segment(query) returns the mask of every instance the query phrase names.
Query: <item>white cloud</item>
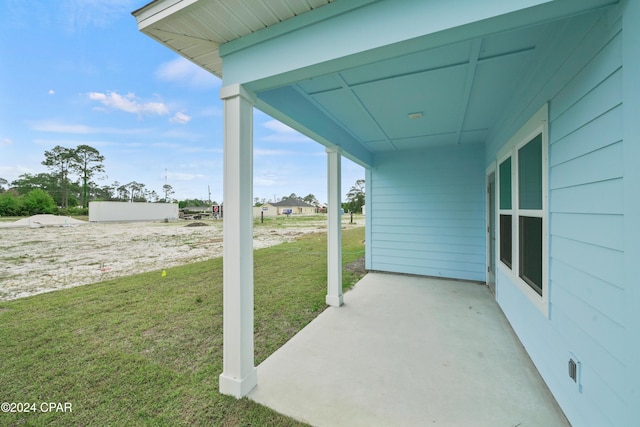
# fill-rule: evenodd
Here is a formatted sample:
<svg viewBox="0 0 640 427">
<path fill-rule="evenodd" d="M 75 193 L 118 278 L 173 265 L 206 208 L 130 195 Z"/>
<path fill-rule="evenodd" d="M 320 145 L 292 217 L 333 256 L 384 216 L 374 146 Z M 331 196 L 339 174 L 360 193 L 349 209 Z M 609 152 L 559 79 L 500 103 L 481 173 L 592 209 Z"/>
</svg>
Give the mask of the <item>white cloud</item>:
<svg viewBox="0 0 640 427">
<path fill-rule="evenodd" d="M 13 144 L 13 141 L 11 139 L 7 138 L 2 138 L 4 139 L 0 140 L 0 145 L 9 145 Z"/>
<path fill-rule="evenodd" d="M 48 92 L 49 95 L 54 95 L 55 93 L 56 92 L 52 89 L 51 88 Z"/>
<path fill-rule="evenodd" d="M 99 102 L 110 109 L 114 109 L 138 115 L 146 114 L 165 115 L 169 114 L 169 109 L 163 102 L 139 102 L 137 97 L 132 92 L 125 95 L 118 94 L 117 92 L 108 92 L 104 93 L 96 92 L 91 92 L 86 95 L 91 99 Z"/>
<path fill-rule="evenodd" d="M 259 176 L 254 178 L 254 184 L 255 186 L 264 187 L 268 187 L 272 186 L 276 184 L 276 179 L 275 181 L 272 177 L 266 176 L 261 177 Z"/>
<path fill-rule="evenodd" d="M 182 57 L 179 57 L 171 61 L 161 64 L 154 74 L 159 80 L 180 83 L 195 88 L 208 89 L 212 89 L 220 85 L 220 79 L 198 66 Z"/>
<path fill-rule="evenodd" d="M 41 121 L 35 121 L 27 122 L 33 130 L 44 132 L 78 134 L 140 134 L 147 133 L 151 130 L 142 128 L 127 129 L 109 128 L 101 128 L 93 127 L 81 124 L 74 124 L 61 122 L 54 120 L 45 120 Z"/>
<path fill-rule="evenodd" d="M 169 121 L 172 123 L 184 124 L 188 123 L 191 119 L 191 117 L 181 112 L 177 112 Z"/>
<path fill-rule="evenodd" d="M 134 8 L 135 0 L 63 0 L 59 6 L 60 9 L 58 19 L 63 20 L 68 31 L 80 31 L 90 27 L 104 28 L 108 27 L 117 19 L 124 16 Z"/>
<path fill-rule="evenodd" d="M 6 166 L 0 165 L 0 176 L 6 179 L 10 182 L 16 179 L 21 175 L 27 173 L 33 173 L 34 169 L 22 165 L 18 165 Z"/>
<path fill-rule="evenodd" d="M 173 173 L 169 172 L 166 177 L 170 180 L 181 181 L 193 181 L 193 180 L 206 178 L 206 175 L 202 174 L 180 173 Z"/>
<path fill-rule="evenodd" d="M 65 139 L 33 139 L 32 142 L 38 145 L 47 147 L 62 146 L 69 146 L 88 145 L 94 147 L 98 147 L 115 146 L 120 145 L 120 143 L 111 141 L 89 140 Z"/>
<path fill-rule="evenodd" d="M 260 138 L 262 141 L 279 142 L 302 142 L 311 141 L 308 137 L 304 136 L 288 126 L 276 120 L 269 120 L 262 123 L 262 126 L 272 133 Z"/>
</svg>

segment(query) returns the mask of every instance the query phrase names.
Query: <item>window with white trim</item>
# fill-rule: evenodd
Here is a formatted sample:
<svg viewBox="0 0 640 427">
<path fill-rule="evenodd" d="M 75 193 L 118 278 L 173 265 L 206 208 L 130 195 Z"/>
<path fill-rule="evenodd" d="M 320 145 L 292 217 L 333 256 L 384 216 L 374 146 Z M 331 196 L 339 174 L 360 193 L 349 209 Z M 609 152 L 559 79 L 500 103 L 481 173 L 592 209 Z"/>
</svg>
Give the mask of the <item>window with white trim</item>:
<svg viewBox="0 0 640 427">
<path fill-rule="evenodd" d="M 547 158 L 548 132 L 547 118 L 548 110 L 546 105 L 522 127 L 498 154 L 498 208 L 499 222 L 498 226 L 499 244 L 498 256 L 502 270 L 544 313 L 548 313 L 547 277 L 548 267 L 548 162 Z"/>
</svg>

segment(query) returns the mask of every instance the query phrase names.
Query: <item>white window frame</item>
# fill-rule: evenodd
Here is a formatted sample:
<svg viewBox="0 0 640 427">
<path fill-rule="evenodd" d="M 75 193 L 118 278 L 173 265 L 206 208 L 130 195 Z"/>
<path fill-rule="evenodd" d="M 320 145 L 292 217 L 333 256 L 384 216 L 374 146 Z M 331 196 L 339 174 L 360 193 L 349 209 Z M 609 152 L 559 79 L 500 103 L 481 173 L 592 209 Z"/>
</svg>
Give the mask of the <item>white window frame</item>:
<svg viewBox="0 0 640 427">
<path fill-rule="evenodd" d="M 507 276 L 528 299 L 535 306 L 548 318 L 549 312 L 549 276 L 549 245 L 548 180 L 548 104 L 546 104 L 528 120 L 499 151 L 497 155 L 496 200 L 498 204 L 496 211 L 498 217 L 496 223 L 497 232 L 496 263 L 498 271 Z M 519 150 L 538 135 L 542 133 L 542 210 L 519 209 L 519 203 L 518 160 Z M 522 216 L 537 217 L 542 218 L 542 297 L 520 277 L 519 231 L 519 219 Z M 499 218 L 501 214 L 507 214 L 512 216 L 512 252 L 511 257 L 513 266 L 508 266 L 502 262 L 499 243 L 501 235 Z M 500 209 L 500 179 L 499 166 L 510 156 L 511 160 L 511 209 L 507 210 Z"/>
</svg>

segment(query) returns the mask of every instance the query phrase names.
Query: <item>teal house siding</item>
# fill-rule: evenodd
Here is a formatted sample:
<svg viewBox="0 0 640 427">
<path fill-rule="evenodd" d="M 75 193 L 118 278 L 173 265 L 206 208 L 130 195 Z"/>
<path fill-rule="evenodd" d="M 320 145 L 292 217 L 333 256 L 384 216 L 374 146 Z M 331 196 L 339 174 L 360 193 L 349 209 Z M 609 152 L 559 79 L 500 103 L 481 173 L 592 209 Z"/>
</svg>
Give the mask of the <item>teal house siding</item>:
<svg viewBox="0 0 640 427">
<path fill-rule="evenodd" d="M 344 0 L 290 3 L 310 10 L 287 13 L 267 24 L 251 25 L 269 17 L 259 2 L 157 0 L 140 12 L 146 33 L 222 78 L 224 87 L 238 88 L 254 106 L 328 148 L 330 160 L 338 153 L 366 168 L 366 267 L 370 270 L 480 281 L 490 280 L 486 247 L 493 248 L 488 239 L 487 173 L 495 172 L 494 188 L 501 189 L 498 162 L 517 152 L 514 144 L 527 141 L 524 133 L 542 130 L 542 208 L 502 208 L 502 213 L 540 218 L 543 236 L 523 251 L 515 244 L 512 254 L 542 254 L 542 298 L 494 256 L 496 300 L 572 426 L 604 427 L 640 425 L 640 96 L 640 0 L 449 0 Z M 223 17 L 230 5 L 244 12 L 222 26 L 202 20 L 201 11 L 214 11 Z M 578 361 L 576 382 L 568 376 L 568 360 Z M 515 225 L 513 243 L 528 231 Z M 514 266 L 529 264 L 525 256 L 515 258 Z M 517 179 L 520 165 L 514 160 L 513 181 Z M 252 180 L 249 167 L 242 176 Z M 229 24 L 237 34 L 224 30 Z M 521 191 L 513 186 L 512 197 Z"/>
<path fill-rule="evenodd" d="M 485 222 L 484 179 L 484 147 L 480 144 L 432 148 L 428 150 L 401 152 L 376 157 L 375 164 L 371 169 L 371 197 L 368 201 L 367 215 L 370 222 L 372 240 L 369 246 L 371 258 L 369 269 L 480 281 L 485 281 L 486 258 L 484 226 Z"/>
<path fill-rule="evenodd" d="M 497 277 L 497 300 L 553 393 L 573 425 L 612 426 L 630 425 L 626 410 L 628 402 L 624 393 L 626 380 L 624 300 L 624 170 L 622 70 L 623 63 L 622 28 L 618 8 L 566 24 L 575 37 L 563 37 L 550 57 L 542 59 L 537 76 L 532 76 L 526 91 L 519 94 L 521 105 L 538 109 L 543 101 L 549 102 L 549 301 L 548 318 L 532 304 L 506 275 L 499 273 Z M 568 377 L 567 367 L 570 357 L 580 363 L 577 384 Z M 488 158 L 494 156 L 500 144 L 493 140 L 486 145 Z M 503 123 L 516 123 L 525 119 L 512 113 Z"/>
</svg>

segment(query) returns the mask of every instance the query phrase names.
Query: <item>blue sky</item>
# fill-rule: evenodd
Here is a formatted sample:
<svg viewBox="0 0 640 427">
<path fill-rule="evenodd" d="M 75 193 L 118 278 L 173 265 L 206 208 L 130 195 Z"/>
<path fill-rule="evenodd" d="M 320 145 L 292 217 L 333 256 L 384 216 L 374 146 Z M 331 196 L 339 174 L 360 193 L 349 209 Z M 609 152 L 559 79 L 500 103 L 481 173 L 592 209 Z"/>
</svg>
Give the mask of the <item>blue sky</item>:
<svg viewBox="0 0 640 427">
<path fill-rule="evenodd" d="M 220 80 L 189 62 L 138 31 L 132 11 L 146 4 L 147 0 L 0 0 L 0 177 L 12 181 L 22 174 L 48 172 L 43 165 L 44 151 L 59 145 L 70 148 L 85 144 L 98 149 L 105 157 L 105 173 L 98 185 L 136 181 L 161 194 L 165 178 L 173 188 L 177 199 L 196 198 L 207 199 L 209 186 L 212 200 L 222 201 L 222 104 L 219 98 Z M 270 199 L 295 193 L 302 196 L 313 193 L 320 202 L 326 202 L 326 154 L 323 147 L 255 109 L 254 120 L 254 197 Z M 343 158 L 343 197 L 356 180 L 364 177 L 364 169 Z"/>
</svg>

